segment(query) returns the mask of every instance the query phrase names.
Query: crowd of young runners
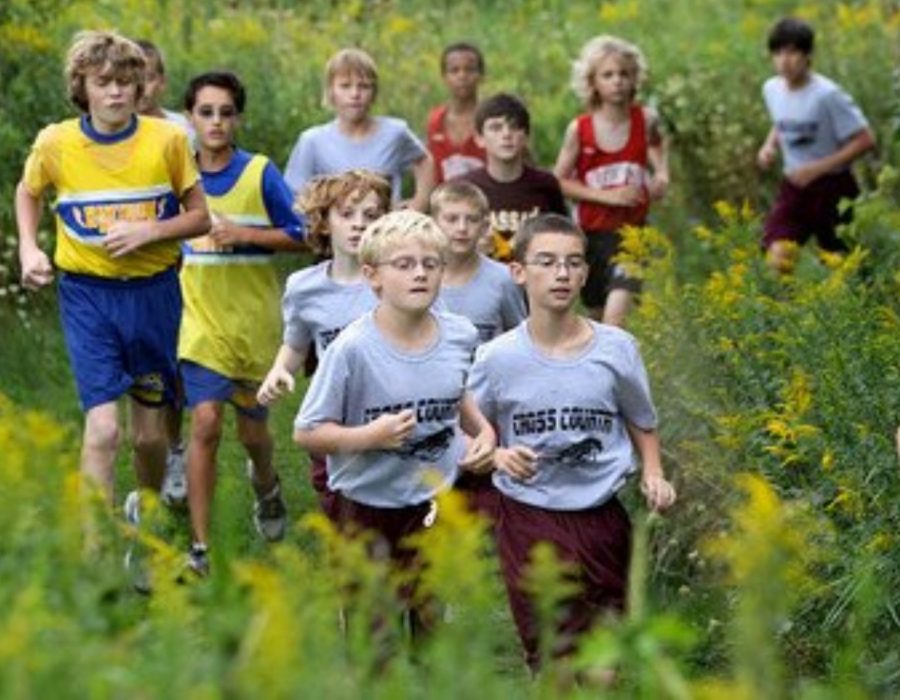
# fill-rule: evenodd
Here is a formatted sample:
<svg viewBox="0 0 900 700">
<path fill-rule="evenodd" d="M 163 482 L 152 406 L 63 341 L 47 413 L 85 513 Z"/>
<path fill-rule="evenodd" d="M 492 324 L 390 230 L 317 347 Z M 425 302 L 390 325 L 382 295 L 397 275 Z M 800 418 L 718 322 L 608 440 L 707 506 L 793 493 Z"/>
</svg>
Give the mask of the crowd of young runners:
<svg viewBox="0 0 900 700">
<path fill-rule="evenodd" d="M 616 263 L 621 227 L 644 225 L 651 202 L 664 196 L 669 185 L 668 146 L 655 111 L 637 101 L 647 65 L 639 48 L 619 38 L 601 35 L 587 42 L 572 66 L 572 86 L 585 108 L 567 127 L 553 171 L 537 168 L 528 145 L 532 118 L 522 98 L 505 92 L 478 99 L 486 59 L 474 44 L 447 45 L 439 62 L 449 99 L 429 112 L 424 143 L 403 119 L 371 114 L 380 87 L 376 63 L 361 49 L 345 49 L 332 56 L 325 69 L 323 97 L 335 118 L 300 133 L 283 175 L 267 157 L 237 148 L 236 134 L 248 95 L 239 78 L 228 70 L 198 74 L 187 85 L 180 113 L 160 107 L 166 69 L 157 46 L 106 32 L 82 32 L 73 41 L 66 60 L 67 90 L 82 116 L 48 126 L 37 135 L 15 194 L 23 285 L 34 290 L 57 280 L 61 322 L 85 420 L 81 472 L 113 504 L 114 465 L 121 442 L 118 401 L 127 395 L 137 488 L 160 492 L 169 505 L 188 504 L 192 534 L 186 568 L 201 577 L 209 574 L 210 517 L 226 403 L 233 406 L 255 504 L 252 519 L 266 541 L 284 538 L 288 512 L 273 459 L 275 439 L 267 427 L 268 406 L 290 394 L 302 368 L 313 376 L 295 419 L 293 440 L 309 452 L 312 482 L 323 510 L 348 537 L 362 530 L 376 534 L 371 551 L 414 573 L 417 561 L 405 538 L 439 520 L 436 496 L 457 488 L 488 522 L 528 665 L 539 668 L 538 623 L 523 581 L 533 546 L 546 541 L 576 570 L 579 586 L 560 616 L 557 655 L 567 655 L 600 614 L 624 609 L 631 544 L 629 517 L 616 495 L 640 464 L 640 485 L 650 508 L 663 511 L 676 501 L 675 489 L 663 474 L 656 413 L 637 343 L 622 327 L 641 285 Z M 834 229 L 851 214 L 837 203 L 858 193 L 848 166 L 875 143 L 865 118 L 846 91 L 811 69 L 814 34 L 808 24 L 790 17 L 775 24 L 767 40 L 777 74 L 763 86 L 773 125 L 757 159 L 769 168 L 781 152 L 785 177 L 764 228 L 762 246 L 774 270 L 790 271 L 799 245 L 813 235 L 825 250 L 844 249 Z M 44 194 L 54 192 L 57 233 L 53 264 L 36 242 Z M 283 294 L 272 262 L 275 252 L 301 250 L 317 260 L 289 277 Z M 414 630 L 428 630 L 436 621 L 409 598 Z M 125 517 L 139 524 L 141 497 L 137 489 L 125 498 Z M 414 191 L 404 200 L 401 182 L 411 174 Z M 182 408 L 189 414 L 186 442 L 182 438 Z"/>
</svg>

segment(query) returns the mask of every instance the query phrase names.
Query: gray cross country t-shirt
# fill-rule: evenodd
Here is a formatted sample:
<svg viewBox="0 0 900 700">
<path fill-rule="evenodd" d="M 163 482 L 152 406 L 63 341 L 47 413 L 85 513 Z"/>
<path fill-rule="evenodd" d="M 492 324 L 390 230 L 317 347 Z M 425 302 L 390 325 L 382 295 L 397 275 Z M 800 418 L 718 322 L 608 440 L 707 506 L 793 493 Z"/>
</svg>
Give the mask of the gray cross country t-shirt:
<svg viewBox="0 0 900 700">
<path fill-rule="evenodd" d="M 283 342 L 298 352 L 306 353 L 311 343 L 315 346 L 316 356 L 321 357 L 327 347 L 347 325 L 375 307 L 379 301 L 368 284 L 363 281 L 347 284 L 335 282 L 329 275 L 331 261 L 326 261 L 294 273 L 288 278 L 282 302 L 282 310 L 284 327 Z"/>
<path fill-rule="evenodd" d="M 416 427 L 410 439 L 400 449 L 331 454 L 327 456 L 328 486 L 351 500 L 376 507 L 395 508 L 420 504 L 451 485 L 458 475 L 458 463 L 465 453 L 465 443 L 459 428 L 459 410 L 473 353 L 477 343 L 477 331 L 468 320 L 454 314 L 432 311 L 438 326 L 438 340 L 422 353 L 407 353 L 393 346 L 377 329 L 372 311 L 348 325 L 323 355 L 295 421 L 295 429 L 310 429 L 323 423 L 334 422 L 349 427 L 367 424 L 383 414 L 412 409 L 416 415 Z"/>
<path fill-rule="evenodd" d="M 542 354 L 532 341 L 526 323 L 479 347 L 469 377 L 469 388 L 488 420 L 497 427 L 499 446 L 525 445 L 538 453 L 537 474 L 524 482 L 498 471 L 493 476 L 494 484 L 503 494 L 518 501 L 551 510 L 582 510 L 602 504 L 617 492 L 635 469 L 633 447 L 626 428 L 626 421 L 646 431 L 656 427 L 656 414 L 651 397 L 646 372 L 633 336 L 618 328 L 591 322 L 595 338 L 579 356 L 569 359 L 554 359 Z"/>
<path fill-rule="evenodd" d="M 336 120 L 309 128 L 301 134 L 290 155 L 285 171 L 285 180 L 294 194 L 302 192 L 309 180 L 318 175 L 337 175 L 352 169 L 365 169 L 384 176 L 392 185 L 393 200 L 398 200 L 401 195 L 402 175 L 405 170 L 426 156 L 427 152 L 422 142 L 411 130 L 406 121 L 394 117 L 378 116 L 373 118 L 375 125 L 373 132 L 364 139 L 352 139 L 341 133 Z"/>
<path fill-rule="evenodd" d="M 783 77 L 777 76 L 768 79 L 763 86 L 763 97 L 777 133 L 783 156 L 784 171 L 788 172 L 800 166 L 833 154 L 850 138 L 868 126 L 867 120 L 851 96 L 831 80 L 817 73 L 811 72 L 807 84 L 798 89 L 790 89 Z"/>
<path fill-rule="evenodd" d="M 513 280 L 507 266 L 479 254 L 479 267 L 472 279 L 463 285 L 455 286 L 442 285 L 439 298 L 447 310 L 465 317 L 472 321 L 478 330 L 480 342 L 485 342 L 518 325 L 527 315 L 523 292 Z"/>
</svg>

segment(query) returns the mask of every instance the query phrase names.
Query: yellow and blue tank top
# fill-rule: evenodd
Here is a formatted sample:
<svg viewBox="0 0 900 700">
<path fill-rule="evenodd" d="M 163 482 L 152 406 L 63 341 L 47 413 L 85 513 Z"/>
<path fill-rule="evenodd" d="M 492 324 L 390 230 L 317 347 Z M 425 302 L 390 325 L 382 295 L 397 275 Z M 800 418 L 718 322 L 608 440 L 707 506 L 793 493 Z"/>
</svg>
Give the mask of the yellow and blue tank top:
<svg viewBox="0 0 900 700">
<path fill-rule="evenodd" d="M 179 255 L 178 241 L 166 241 L 147 245 L 121 258 L 111 258 L 101 244 L 107 230 L 116 221 L 162 220 L 178 216 L 183 194 L 197 183 L 199 176 L 184 130 L 164 120 L 135 117 L 127 128 L 117 134 L 107 135 L 96 132 L 87 116 L 47 126 L 36 138 L 24 169 L 23 184 L 32 195 L 39 196 L 50 186 L 56 193 L 55 209 L 57 224 L 55 265 L 63 271 L 108 278 L 139 278 L 154 275 L 175 264 Z"/>
<path fill-rule="evenodd" d="M 184 304 L 178 351 L 179 359 L 189 360 L 233 379 L 262 381 L 273 359 L 281 340 L 280 287 L 272 262 L 273 250 L 253 245 L 224 247 L 216 244 L 207 234 L 198 238 L 182 242 L 183 262 L 181 281 Z M 219 172 L 201 172 L 211 216 L 225 217 L 242 226 L 283 229 L 291 238 L 302 239 L 302 223 L 291 207 L 291 195 L 277 170 L 266 157 L 237 150 L 226 168 Z"/>
</svg>

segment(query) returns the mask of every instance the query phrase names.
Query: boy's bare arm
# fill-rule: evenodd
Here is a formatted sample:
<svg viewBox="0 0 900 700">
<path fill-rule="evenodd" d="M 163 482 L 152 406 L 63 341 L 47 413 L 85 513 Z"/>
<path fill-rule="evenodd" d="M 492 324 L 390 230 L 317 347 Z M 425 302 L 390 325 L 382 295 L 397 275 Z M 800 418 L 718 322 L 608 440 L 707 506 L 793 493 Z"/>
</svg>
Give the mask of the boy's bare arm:
<svg viewBox="0 0 900 700">
<path fill-rule="evenodd" d="M 112 257 L 122 257 L 152 242 L 185 239 L 206 233 L 210 228 L 211 222 L 201 181 L 199 181 L 183 194 L 181 202 L 183 210 L 180 214 L 172 218 L 159 221 L 133 222 L 120 221 L 112 225 L 104 238 L 104 246 Z"/>
<path fill-rule="evenodd" d="M 662 130 L 659 115 L 652 108 L 645 108 L 644 113 L 648 131 L 648 143 L 647 156 L 651 171 L 651 177 L 648 185 L 648 189 L 651 199 L 658 200 L 664 196 L 670 183 L 668 158 L 669 152 L 669 144 Z"/>
<path fill-rule="evenodd" d="M 49 284 L 53 278 L 53 269 L 48 256 L 40 249 L 37 239 L 38 228 L 42 207 L 41 198 L 32 195 L 21 181 L 17 185 L 15 196 L 15 208 L 19 241 L 19 258 L 21 270 L 21 282 L 25 288 L 34 290 Z"/>
<path fill-rule="evenodd" d="M 786 173 L 787 179 L 796 186 L 803 188 L 815 180 L 834 171 L 847 167 L 857 158 L 874 147 L 875 141 L 872 131 L 868 128 L 864 128 L 848 140 L 840 149 L 829 155 L 796 168 Z"/>
<path fill-rule="evenodd" d="M 577 201 L 583 201 L 612 206 L 634 207 L 640 204 L 644 199 L 644 194 L 639 187 L 629 186 L 608 190 L 593 188 L 581 182 L 573 176 L 579 149 L 577 130 L 577 123 L 574 119 L 567 128 L 561 148 L 553 171 L 559 182 L 563 193 L 567 198 Z"/>
<path fill-rule="evenodd" d="M 362 426 L 345 426 L 335 422 L 321 423 L 312 428 L 295 430 L 293 437 L 295 442 L 313 453 L 322 454 L 353 453 L 377 450 L 398 449 L 411 436 L 416 424 L 415 413 L 409 409 L 393 414 L 383 414 L 373 421 Z"/>
<path fill-rule="evenodd" d="M 425 213 L 427 212 L 428 208 L 429 197 L 435 185 L 434 161 L 430 153 L 427 153 L 412 166 L 412 170 L 415 183 L 415 189 L 414 196 L 409 200 L 407 204 L 409 208 Z"/>
<path fill-rule="evenodd" d="M 246 245 L 257 245 L 275 251 L 282 251 L 289 252 L 303 250 L 305 246 L 303 242 L 290 237 L 284 229 L 271 227 L 265 228 L 257 228 L 239 225 L 221 214 L 211 213 L 211 217 L 213 222 L 209 232 L 210 237 L 218 244 L 223 246 Z"/>
<path fill-rule="evenodd" d="M 479 408 L 473 397 L 469 392 L 465 392 L 460 407 L 460 425 L 464 433 L 471 438 L 467 446 L 466 452 L 459 464 L 460 469 L 477 473 L 484 473 L 490 471 L 493 467 L 493 457 L 496 446 L 496 437 L 494 429 Z"/>
<path fill-rule="evenodd" d="M 652 510 L 663 511 L 673 505 L 676 499 L 676 493 L 674 487 L 665 479 L 662 468 L 661 451 L 659 436 L 656 430 L 644 430 L 628 421 L 627 429 L 633 443 L 640 457 L 642 465 L 641 489 L 647 500 L 648 505 Z"/>
<path fill-rule="evenodd" d="M 778 152 L 778 135 L 776 126 L 772 126 L 757 155 L 757 164 L 761 169 L 766 170 L 774 165 Z"/>
<path fill-rule="evenodd" d="M 286 391 L 293 392 L 295 388 L 295 374 L 305 362 L 307 353 L 298 351 L 289 345 L 283 344 L 280 348 L 272 365 L 258 391 L 257 398 L 261 404 L 267 406 L 273 403 Z"/>
</svg>

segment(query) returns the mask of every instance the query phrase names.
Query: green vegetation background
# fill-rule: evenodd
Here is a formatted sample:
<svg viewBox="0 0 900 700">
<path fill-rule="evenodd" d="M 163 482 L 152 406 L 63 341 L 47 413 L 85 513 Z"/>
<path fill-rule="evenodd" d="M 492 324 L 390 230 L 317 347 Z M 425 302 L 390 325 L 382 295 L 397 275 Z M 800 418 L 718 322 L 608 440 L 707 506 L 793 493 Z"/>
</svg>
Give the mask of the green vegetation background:
<svg viewBox="0 0 900 700">
<path fill-rule="evenodd" d="M 629 237 L 629 253 L 647 274 L 647 292 L 631 326 L 642 342 L 660 410 L 667 463 L 679 486 L 682 502 L 670 517 L 639 535 L 631 614 L 593 635 L 579 662 L 585 670 L 617 662 L 623 678 L 613 693 L 626 697 L 889 697 L 900 693 L 900 473 L 893 441 L 900 418 L 900 180 L 895 172 L 900 116 L 900 9 L 895 1 L 821 2 L 665 0 L 473 2 L 351 1 L 184 3 L 173 0 L 7 0 L 0 8 L 0 386 L 10 400 L 0 402 L 0 691 L 10 697 L 198 696 L 374 697 L 561 696 L 561 669 L 529 684 L 517 658 L 517 647 L 491 557 L 486 555 L 476 526 L 449 502 L 426 548 L 431 564 L 428 589 L 453 609 L 452 620 L 414 660 L 396 643 L 373 643 L 369 619 L 387 591 L 385 572 L 367 563 L 359 550 L 337 545 L 320 520 L 297 525 L 284 545 L 267 549 L 253 535 L 241 452 L 229 431 L 221 454 L 212 578 L 195 586 L 170 583 L 187 541 L 186 519 L 158 511 L 143 545 L 154 552 L 157 592 L 147 600 L 131 592 L 119 562 L 127 533 L 116 518 L 99 515 L 108 548 L 83 557 L 75 469 L 80 417 L 59 334 L 52 291 L 26 296 L 17 284 L 11 195 L 30 143 L 41 126 L 73 114 L 64 97 L 61 62 L 70 37 L 80 28 L 107 27 L 154 40 L 167 55 L 170 107 L 178 107 L 179 89 L 193 73 L 219 66 L 235 69 L 248 85 L 249 103 L 240 143 L 283 164 L 300 130 L 329 118 L 320 103 L 322 66 L 333 50 L 354 43 L 371 51 L 381 71 L 378 111 L 402 116 L 421 132 L 427 110 L 443 98 L 437 59 L 445 42 L 468 38 L 484 48 L 489 68 L 483 94 L 502 89 L 521 93 L 533 111 L 533 149 L 540 164 L 551 165 L 566 123 L 580 108 L 568 87 L 569 64 L 586 38 L 601 32 L 619 34 L 643 46 L 652 70 L 642 97 L 659 108 L 673 142 L 672 192 L 653 215 L 654 228 Z M 847 87 L 867 114 L 879 139 L 879 151 L 857 169 L 868 191 L 847 237 L 860 248 L 844 261 L 805 254 L 795 279 L 776 281 L 763 270 L 756 247 L 762 211 L 771 196 L 774 176 L 760 177 L 754 166 L 755 150 L 769 127 L 758 90 L 770 71 L 763 38 L 773 20 L 787 12 L 805 16 L 818 28 L 815 67 Z M 303 457 L 288 441 L 297 395 L 281 403 L 273 414 L 280 466 L 294 518 L 315 511 Z M 552 562 L 538 568 L 536 580 L 548 607 L 564 590 Z M 638 526 L 648 522 L 635 493 L 625 494 Z M 339 610 L 352 602 L 354 613 L 346 635 L 339 632 Z M 133 483 L 123 458 L 120 490 Z M 44 217 L 45 240 L 52 245 L 52 218 Z M 397 651 L 386 665 L 384 648 Z"/>
</svg>

